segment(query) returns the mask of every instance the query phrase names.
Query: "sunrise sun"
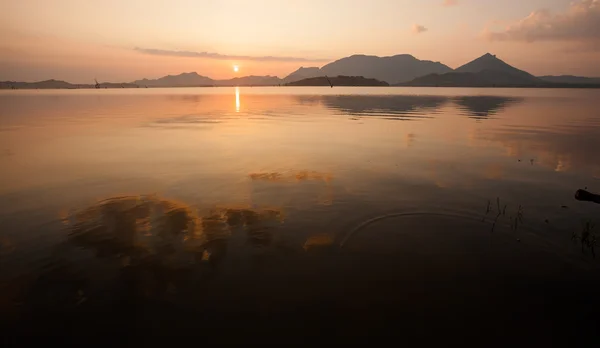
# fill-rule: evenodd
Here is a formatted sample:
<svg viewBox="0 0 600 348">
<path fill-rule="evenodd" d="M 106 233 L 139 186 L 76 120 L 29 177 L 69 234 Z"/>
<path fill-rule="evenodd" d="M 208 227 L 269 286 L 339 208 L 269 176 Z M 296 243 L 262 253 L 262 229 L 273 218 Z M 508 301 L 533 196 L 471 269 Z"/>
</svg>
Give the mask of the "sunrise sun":
<svg viewBox="0 0 600 348">
<path fill-rule="evenodd" d="M 237 65 L 233 65 L 233 70 L 234 72 L 238 72 L 239 70 L 239 66 Z"/>
</svg>

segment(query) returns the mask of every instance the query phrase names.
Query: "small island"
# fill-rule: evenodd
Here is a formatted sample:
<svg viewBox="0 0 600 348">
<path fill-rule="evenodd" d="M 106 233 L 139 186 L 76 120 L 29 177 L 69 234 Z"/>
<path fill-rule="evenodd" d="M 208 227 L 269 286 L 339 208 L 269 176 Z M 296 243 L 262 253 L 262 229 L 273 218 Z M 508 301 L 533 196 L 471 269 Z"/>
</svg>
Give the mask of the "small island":
<svg viewBox="0 0 600 348">
<path fill-rule="evenodd" d="M 328 77 L 324 76 L 318 77 L 308 78 L 293 82 L 287 83 L 286 86 L 355 86 L 388 86 L 390 85 L 386 82 L 371 78 L 366 78 L 362 76 L 344 76 L 340 75 L 335 77 Z"/>
</svg>

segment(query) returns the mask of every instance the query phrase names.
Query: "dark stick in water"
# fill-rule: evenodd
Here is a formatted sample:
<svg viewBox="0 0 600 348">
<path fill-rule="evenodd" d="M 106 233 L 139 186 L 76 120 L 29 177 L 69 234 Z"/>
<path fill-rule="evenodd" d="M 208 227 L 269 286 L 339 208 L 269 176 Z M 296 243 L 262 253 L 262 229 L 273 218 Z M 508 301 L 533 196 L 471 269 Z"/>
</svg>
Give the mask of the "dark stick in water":
<svg viewBox="0 0 600 348">
<path fill-rule="evenodd" d="M 599 204 L 600 204 L 600 195 L 596 194 L 594 194 L 585 190 L 580 189 L 578 190 L 577 190 L 575 194 L 575 198 L 580 201 L 586 201 L 593 202 Z"/>
</svg>

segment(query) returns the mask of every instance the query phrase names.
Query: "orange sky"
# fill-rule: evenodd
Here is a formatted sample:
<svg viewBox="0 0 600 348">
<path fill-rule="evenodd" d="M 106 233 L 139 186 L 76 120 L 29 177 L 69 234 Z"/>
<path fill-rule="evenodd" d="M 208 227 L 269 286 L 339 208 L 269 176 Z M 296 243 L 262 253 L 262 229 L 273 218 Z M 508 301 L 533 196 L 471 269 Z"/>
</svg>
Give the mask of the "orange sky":
<svg viewBox="0 0 600 348">
<path fill-rule="evenodd" d="M 53 78 L 78 83 L 91 83 L 95 77 L 102 81 L 130 81 L 192 71 L 217 79 L 248 75 L 275 75 L 283 77 L 301 66 L 321 66 L 332 60 L 357 53 L 378 55 L 411 54 L 421 59 L 440 61 L 454 68 L 489 51 L 511 64 L 537 75 L 552 74 L 600 75 L 600 0 L 502 0 L 285 0 L 97 0 L 0 0 L 0 29 L 3 35 L 0 45 L 0 80 L 34 81 Z M 240 65 L 240 72 L 234 73 L 232 65 Z"/>
</svg>

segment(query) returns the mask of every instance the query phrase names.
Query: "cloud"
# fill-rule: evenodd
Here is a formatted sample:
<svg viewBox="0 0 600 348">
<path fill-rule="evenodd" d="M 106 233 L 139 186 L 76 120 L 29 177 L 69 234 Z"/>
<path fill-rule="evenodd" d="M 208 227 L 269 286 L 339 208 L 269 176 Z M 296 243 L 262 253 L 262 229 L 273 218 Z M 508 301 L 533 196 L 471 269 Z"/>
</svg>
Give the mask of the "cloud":
<svg viewBox="0 0 600 348">
<path fill-rule="evenodd" d="M 562 13 L 554 14 L 549 11 L 544 9 L 535 11 L 525 18 L 508 26 L 502 31 L 491 31 L 487 28 L 484 32 L 484 36 L 490 40 L 495 41 L 522 41 L 526 42 L 543 41 L 557 41 L 596 42 L 600 41 L 600 0 L 580 0 L 572 3 L 566 11 Z"/>
<path fill-rule="evenodd" d="M 282 62 L 313 62 L 330 61 L 329 59 L 293 57 L 281 56 L 254 56 L 234 55 L 230 55 L 208 52 L 182 51 L 168 50 L 135 47 L 134 50 L 141 53 L 152 55 L 164 56 L 181 57 L 204 58 L 220 60 L 241 60 L 252 61 L 275 62 L 275 61 Z"/>
<path fill-rule="evenodd" d="M 412 28 L 413 33 L 418 34 L 425 32 L 428 30 L 427 28 L 421 25 L 415 24 L 414 24 Z"/>
<path fill-rule="evenodd" d="M 444 0 L 443 5 L 444 6 L 453 6 L 458 5 L 458 0 Z"/>
</svg>

